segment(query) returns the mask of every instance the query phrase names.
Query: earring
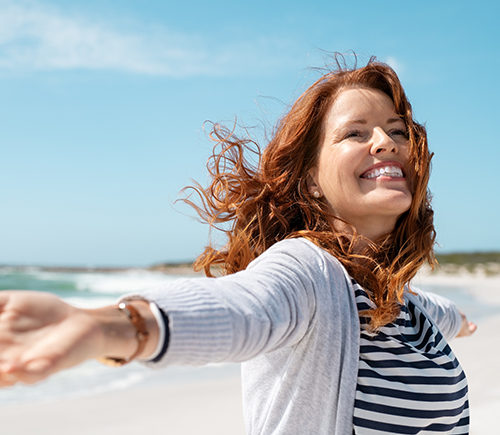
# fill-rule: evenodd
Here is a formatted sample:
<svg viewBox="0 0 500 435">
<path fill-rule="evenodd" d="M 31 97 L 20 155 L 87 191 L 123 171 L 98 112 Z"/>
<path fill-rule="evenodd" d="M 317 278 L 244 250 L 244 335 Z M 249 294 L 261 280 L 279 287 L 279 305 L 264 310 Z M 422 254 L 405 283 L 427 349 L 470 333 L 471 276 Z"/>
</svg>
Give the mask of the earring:
<svg viewBox="0 0 500 435">
<path fill-rule="evenodd" d="M 321 197 L 321 193 L 317 190 L 316 189 L 313 193 L 313 196 L 318 199 L 319 198 Z"/>
</svg>

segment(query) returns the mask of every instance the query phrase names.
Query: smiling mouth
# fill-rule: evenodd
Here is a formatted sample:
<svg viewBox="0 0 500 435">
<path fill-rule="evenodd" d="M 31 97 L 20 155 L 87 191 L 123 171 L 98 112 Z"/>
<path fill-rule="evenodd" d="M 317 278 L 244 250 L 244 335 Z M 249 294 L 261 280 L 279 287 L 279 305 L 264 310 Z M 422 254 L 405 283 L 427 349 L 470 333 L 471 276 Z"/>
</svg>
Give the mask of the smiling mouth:
<svg viewBox="0 0 500 435">
<path fill-rule="evenodd" d="M 384 176 L 385 177 L 398 178 L 402 178 L 404 177 L 402 169 L 397 166 L 388 165 L 390 166 L 381 167 L 371 170 L 361 175 L 361 178 L 372 179 Z"/>
</svg>

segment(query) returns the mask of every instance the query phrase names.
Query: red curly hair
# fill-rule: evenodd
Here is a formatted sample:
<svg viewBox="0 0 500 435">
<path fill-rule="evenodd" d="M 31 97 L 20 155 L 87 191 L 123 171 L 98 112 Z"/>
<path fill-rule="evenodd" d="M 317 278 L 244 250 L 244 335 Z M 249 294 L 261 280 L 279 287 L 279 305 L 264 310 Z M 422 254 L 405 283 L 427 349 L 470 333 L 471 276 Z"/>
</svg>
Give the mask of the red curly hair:
<svg viewBox="0 0 500 435">
<path fill-rule="evenodd" d="M 412 109 L 397 75 L 389 66 L 371 59 L 365 67 L 347 68 L 341 57 L 336 59 L 336 69 L 325 74 L 304 92 L 277 124 L 275 131 L 262 154 L 256 142 L 249 138 L 238 138 L 234 132 L 214 123 L 210 138 L 217 143 L 208 164 L 211 182 L 205 189 L 198 184 L 188 187 L 199 195 L 202 204 L 196 205 L 188 197 L 184 201 L 193 206 L 203 220 L 227 235 L 227 244 L 221 248 L 208 245 L 193 266 L 211 276 L 211 266 L 221 268 L 223 273 L 230 274 L 246 268 L 249 263 L 278 241 L 291 238 L 305 237 L 332 254 L 342 263 L 350 275 L 368 291 L 377 308 L 363 314 L 371 316 L 370 324 L 373 330 L 392 321 L 398 316 L 405 287 L 424 263 L 434 264 L 433 248 L 436 236 L 433 224 L 433 213 L 427 188 L 430 172 L 431 155 L 428 149 L 426 130 L 413 119 Z M 350 233 L 340 232 L 332 226 L 333 219 L 340 219 L 332 214 L 325 200 L 312 197 L 307 187 L 307 174 L 316 164 L 324 133 L 324 122 L 327 112 L 341 91 L 350 88 L 368 88 L 382 91 L 392 99 L 397 114 L 406 122 L 410 147 L 410 185 L 413 200 L 410 209 L 399 217 L 395 229 L 380 240 L 366 242 L 364 252 L 357 252 L 354 248 L 360 238 L 353 227 Z M 258 163 L 253 165 L 247 158 L 248 153 L 257 157 Z"/>
</svg>

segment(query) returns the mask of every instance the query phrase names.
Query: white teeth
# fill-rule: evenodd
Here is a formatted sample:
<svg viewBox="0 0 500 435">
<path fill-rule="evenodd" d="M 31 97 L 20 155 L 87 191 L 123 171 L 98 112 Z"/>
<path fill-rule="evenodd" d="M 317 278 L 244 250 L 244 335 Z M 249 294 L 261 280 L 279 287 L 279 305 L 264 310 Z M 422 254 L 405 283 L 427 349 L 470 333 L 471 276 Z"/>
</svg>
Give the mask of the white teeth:
<svg viewBox="0 0 500 435">
<path fill-rule="evenodd" d="M 403 177 L 402 169 L 397 166 L 385 166 L 387 167 L 377 168 L 371 171 L 364 175 L 364 178 L 376 178 L 382 175 L 390 177 L 399 178 Z"/>
</svg>

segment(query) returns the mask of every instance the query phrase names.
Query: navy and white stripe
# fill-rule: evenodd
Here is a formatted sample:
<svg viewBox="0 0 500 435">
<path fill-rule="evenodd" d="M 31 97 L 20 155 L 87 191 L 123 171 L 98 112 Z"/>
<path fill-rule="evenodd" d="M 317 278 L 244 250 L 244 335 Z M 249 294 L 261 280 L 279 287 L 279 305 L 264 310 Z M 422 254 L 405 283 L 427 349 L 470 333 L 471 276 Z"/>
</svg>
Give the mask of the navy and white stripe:
<svg viewBox="0 0 500 435">
<path fill-rule="evenodd" d="M 407 302 L 394 322 L 381 328 L 375 333 L 370 333 L 367 328 L 368 319 L 361 317 L 361 339 L 358 378 L 354 412 L 354 434 L 359 435 L 396 434 L 469 434 L 468 390 L 466 376 L 448 344 L 436 326 L 412 302 Z M 364 311 L 375 306 L 361 286 L 353 281 L 358 311 Z"/>
</svg>

